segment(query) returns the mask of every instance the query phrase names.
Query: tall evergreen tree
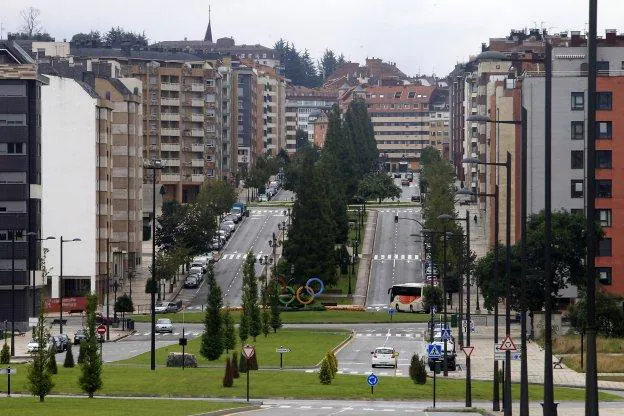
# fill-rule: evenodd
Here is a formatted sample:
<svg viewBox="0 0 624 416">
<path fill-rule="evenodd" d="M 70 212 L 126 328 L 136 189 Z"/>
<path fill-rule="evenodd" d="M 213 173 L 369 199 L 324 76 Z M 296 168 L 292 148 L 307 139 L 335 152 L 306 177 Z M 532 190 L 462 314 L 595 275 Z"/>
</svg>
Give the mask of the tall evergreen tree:
<svg viewBox="0 0 624 416">
<path fill-rule="evenodd" d="M 271 320 L 270 324 L 275 334 L 278 329 L 282 327 L 281 315 L 281 310 L 279 302 L 279 298 L 278 285 L 274 281 L 270 283 L 269 290 L 269 300 L 271 315 Z"/>
<path fill-rule="evenodd" d="M 326 48 L 319 66 L 322 72 L 322 76 L 325 81 L 336 69 L 337 67 L 337 59 L 333 51 Z"/>
<path fill-rule="evenodd" d="M 206 312 L 204 322 L 204 330 L 202 337 L 200 352 L 204 357 L 211 361 L 218 359 L 223 352 L 224 348 L 223 338 L 222 319 L 221 315 L 222 299 L 221 290 L 216 281 L 212 264 L 210 264 L 208 268 L 206 279 L 209 289 Z"/>
<path fill-rule="evenodd" d="M 79 383 L 82 390 L 92 398 L 94 394 L 97 390 L 101 389 L 103 384 L 101 376 L 102 368 L 102 363 L 99 355 L 98 340 L 98 336 L 96 332 L 96 320 L 95 313 L 97 305 L 97 297 L 94 295 L 87 295 L 87 305 L 86 309 L 87 319 L 86 337 L 81 343 L 81 347 L 84 342 L 84 356 L 81 365 L 81 375 L 79 379 Z"/>
<path fill-rule="evenodd" d="M 44 303 L 42 298 L 41 300 L 39 310 L 38 322 L 33 331 L 33 340 L 38 343 L 39 348 L 32 355 L 33 359 L 27 370 L 28 390 L 34 395 L 39 397 L 40 402 L 44 402 L 45 397 L 51 390 L 54 386 L 51 375 L 48 369 L 48 361 L 50 358 L 50 353 L 48 348 L 49 332 L 46 326 L 44 314 Z"/>
<path fill-rule="evenodd" d="M 242 305 L 243 310 L 241 316 L 241 323 L 239 327 L 239 335 L 243 343 L 249 335 L 255 339 L 261 332 L 261 319 L 258 301 L 258 292 L 257 279 L 255 273 L 255 266 L 256 258 L 251 250 L 247 255 L 243 267 Z"/>
<path fill-rule="evenodd" d="M 226 308 L 223 315 L 223 340 L 224 346 L 227 352 L 234 349 L 236 345 L 236 337 L 234 324 L 232 316 L 228 308 Z"/>
<path fill-rule="evenodd" d="M 376 169 L 379 152 L 378 152 L 372 123 L 368 112 L 367 105 L 364 100 L 356 99 L 350 103 L 344 118 L 344 127 L 347 140 L 351 142 L 354 150 L 354 163 L 356 182 L 366 174 Z"/>
</svg>

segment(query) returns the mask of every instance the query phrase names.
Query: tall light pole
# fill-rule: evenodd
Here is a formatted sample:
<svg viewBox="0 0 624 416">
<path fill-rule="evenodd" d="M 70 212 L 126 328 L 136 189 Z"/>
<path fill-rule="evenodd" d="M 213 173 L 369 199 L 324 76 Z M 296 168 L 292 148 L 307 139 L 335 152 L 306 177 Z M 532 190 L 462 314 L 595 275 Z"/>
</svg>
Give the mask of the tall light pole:
<svg viewBox="0 0 624 416">
<path fill-rule="evenodd" d="M 36 316 L 36 303 L 37 305 L 36 298 L 36 279 L 35 275 L 36 271 L 36 264 L 33 264 L 32 273 L 32 282 L 31 286 L 32 296 L 32 312 L 31 316 Z M 30 241 L 38 242 L 55 239 L 57 238 L 53 236 L 49 236 L 45 238 L 36 238 Z M 29 232 L 26 234 L 29 238 L 33 237 L 37 237 L 38 234 L 34 232 Z"/>
<path fill-rule="evenodd" d="M 12 251 L 11 272 L 11 357 L 15 356 L 15 342 L 14 338 L 15 334 L 15 237 L 18 231 L 14 229 L 11 233 L 11 238 L 12 242 L 11 247 Z"/>
<path fill-rule="evenodd" d="M 76 238 L 65 240 L 61 235 L 60 240 L 60 263 L 59 286 L 60 310 L 59 330 L 62 335 L 63 332 L 63 244 L 69 242 L 80 242 L 81 240 L 80 238 Z"/>
<path fill-rule="evenodd" d="M 157 290 L 156 277 L 155 253 L 156 219 L 156 170 L 160 170 L 164 168 L 161 160 L 153 159 L 150 162 L 144 165 L 144 169 L 152 170 L 153 175 L 152 180 L 152 206 L 153 210 L 152 215 L 152 264 L 151 271 L 150 298 L 151 328 L 150 364 L 150 370 L 155 371 L 155 326 L 156 321 L 155 316 L 155 290 Z"/>
<path fill-rule="evenodd" d="M 109 303 L 110 283 L 110 261 L 109 257 L 110 253 L 110 244 L 121 243 L 118 241 L 111 241 L 110 238 L 107 238 L 106 251 L 106 340 L 109 341 L 110 339 L 110 307 Z"/>
</svg>

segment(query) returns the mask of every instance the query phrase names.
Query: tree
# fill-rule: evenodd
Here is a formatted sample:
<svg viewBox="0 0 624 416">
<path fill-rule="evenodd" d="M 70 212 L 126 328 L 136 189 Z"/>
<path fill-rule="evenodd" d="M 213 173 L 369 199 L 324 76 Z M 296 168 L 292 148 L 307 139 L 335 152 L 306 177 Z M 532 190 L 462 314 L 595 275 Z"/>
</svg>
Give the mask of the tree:
<svg viewBox="0 0 624 416">
<path fill-rule="evenodd" d="M 39 9 L 31 6 L 22 10 L 20 14 L 23 20 L 23 23 L 21 28 L 22 32 L 28 36 L 28 39 L 32 39 L 34 35 L 39 34 L 44 30 L 39 19 L 39 16 L 41 12 Z"/>
<path fill-rule="evenodd" d="M 262 332 L 266 338 L 270 332 L 271 328 L 271 315 L 268 309 L 265 307 L 262 312 L 261 317 L 262 324 L 261 326 Z"/>
<path fill-rule="evenodd" d="M 279 302 L 279 287 L 275 281 L 272 281 L 269 286 L 269 302 L 270 306 L 271 320 L 270 324 L 275 334 L 278 329 L 282 327 L 281 315 L 281 310 Z"/>
<path fill-rule="evenodd" d="M 323 79 L 325 80 L 336 70 L 337 64 L 337 59 L 333 51 L 329 50 L 330 49 L 325 49 L 324 53 L 319 65 Z"/>
<path fill-rule="evenodd" d="M 51 375 L 52 374 L 57 374 L 58 372 L 58 368 L 56 360 L 55 348 L 54 347 L 50 348 L 49 353 L 50 356 L 47 362 L 47 368 Z"/>
<path fill-rule="evenodd" d="M 331 384 L 332 374 L 331 370 L 331 366 L 326 356 L 322 361 L 319 373 L 319 379 L 321 383 L 322 384 L 327 385 Z"/>
<path fill-rule="evenodd" d="M 217 229 L 215 219 L 218 213 L 211 207 L 197 203 L 193 203 L 185 206 L 183 218 L 177 229 L 176 242 L 182 247 L 186 248 L 189 256 L 196 256 L 211 251 L 211 241 Z"/>
<path fill-rule="evenodd" d="M 86 311 L 87 319 L 87 327 L 85 333 L 86 337 L 81 343 L 81 347 L 84 348 L 83 360 L 81 364 L 81 375 L 79 379 L 79 384 L 82 390 L 88 394 L 89 398 L 93 398 L 95 392 L 102 388 L 102 377 L 101 379 L 102 365 L 98 351 L 98 344 L 96 330 L 96 322 L 95 313 L 97 306 L 97 299 L 95 295 L 88 295 Z"/>
<path fill-rule="evenodd" d="M 10 362 L 10 350 L 8 345 L 5 341 L 1 351 L 0 352 L 0 364 L 9 364 Z"/>
<path fill-rule="evenodd" d="M 226 181 L 212 179 L 204 182 L 201 186 L 200 191 L 197 197 L 196 203 L 211 209 L 213 213 L 217 214 L 225 212 L 228 212 L 237 199 L 234 187 Z"/>
<path fill-rule="evenodd" d="M 94 48 L 102 46 L 102 37 L 99 31 L 93 31 L 93 30 L 88 33 L 78 33 L 73 35 L 70 41 L 70 43 L 78 47 L 84 48 L 85 47 L 90 47 Z"/>
<path fill-rule="evenodd" d="M 226 306 L 223 316 L 223 345 L 226 351 L 226 353 L 235 348 L 236 344 L 236 337 L 234 324 L 233 319 L 230 312 Z"/>
<path fill-rule="evenodd" d="M 409 375 L 415 384 L 425 384 L 427 376 L 425 360 L 417 355 L 419 354 L 414 354 L 411 359 L 409 370 Z"/>
<path fill-rule="evenodd" d="M 77 361 L 78 364 L 82 364 L 84 362 L 85 356 L 85 343 L 83 342 L 82 341 L 79 345 L 79 355 Z"/>
<path fill-rule="evenodd" d="M 222 299 L 221 289 L 216 281 L 212 265 L 209 265 L 206 278 L 206 281 L 209 287 L 205 317 L 204 322 L 204 331 L 202 335 L 200 353 L 206 358 L 211 361 L 218 359 L 222 354 L 224 349 L 222 319 L 221 315 Z"/>
<path fill-rule="evenodd" d="M 248 370 L 247 360 L 245 356 L 243 354 L 242 349 L 239 356 L 239 363 L 238 370 L 239 368 L 239 373 L 246 373 Z"/>
<path fill-rule="evenodd" d="M 344 117 L 344 134 L 352 144 L 354 151 L 354 157 L 355 181 L 353 187 L 348 195 L 354 195 L 356 189 L 357 183 L 365 174 L 377 170 L 379 153 L 372 123 L 368 110 L 366 102 L 361 99 L 356 99 L 350 103 Z"/>
<path fill-rule="evenodd" d="M 39 397 L 40 402 L 44 402 L 45 396 L 50 392 L 54 385 L 51 375 L 48 369 L 48 361 L 50 358 L 50 353 L 48 347 L 48 340 L 50 335 L 45 323 L 44 310 L 44 301 L 42 297 L 40 304 L 38 321 L 33 331 L 33 340 L 38 343 L 38 348 L 32 355 L 32 362 L 28 368 L 27 378 L 28 380 L 28 390 L 34 395 Z"/>
<path fill-rule="evenodd" d="M 251 250 L 247 255 L 243 267 L 242 307 L 243 309 L 241 316 L 241 328 L 243 324 L 243 317 L 246 317 L 248 325 L 249 336 L 253 337 L 255 342 L 257 336 L 261 333 L 262 329 L 261 315 L 258 303 L 258 292 L 257 279 L 255 273 L 255 266 L 256 258 Z"/>
<path fill-rule="evenodd" d="M 104 39 L 108 46 L 114 47 L 129 46 L 148 46 L 148 40 L 144 32 L 141 34 L 130 31 L 126 31 L 119 27 L 113 27 L 104 35 Z"/>
<path fill-rule="evenodd" d="M 63 367 L 68 368 L 72 368 L 75 366 L 72 348 L 72 344 L 68 343 L 65 357 L 63 365 Z"/>
<path fill-rule="evenodd" d="M 596 320 L 598 333 L 606 337 L 624 337 L 624 312 L 622 309 L 622 302 L 624 299 L 620 296 L 604 291 L 599 288 L 596 291 Z M 572 327 L 579 331 L 584 332 L 587 327 L 587 301 L 586 293 L 583 291 L 581 296 L 576 303 L 570 305 L 568 311 Z"/>
<path fill-rule="evenodd" d="M 184 218 L 185 212 L 184 207 L 176 201 L 165 201 L 162 205 L 162 213 L 157 219 L 159 227 L 158 231 L 156 234 L 156 245 L 162 250 L 170 252 L 174 250 L 177 245 L 177 241 L 179 233 L 178 227 Z"/>
<path fill-rule="evenodd" d="M 232 355 L 231 361 L 232 369 L 232 375 L 234 379 L 239 378 L 240 376 L 238 368 L 237 359 L 237 353 L 234 351 Z"/>
<path fill-rule="evenodd" d="M 119 296 L 115 302 L 114 307 L 114 313 L 122 313 L 122 322 L 125 322 L 125 313 L 130 313 L 134 311 L 133 301 L 128 295 L 124 293 L 123 295 Z"/>
<path fill-rule="evenodd" d="M 229 356 L 226 356 L 226 361 L 225 372 L 223 380 L 223 387 L 232 387 L 233 385 L 233 377 L 230 358 Z"/>
<path fill-rule="evenodd" d="M 423 290 L 423 309 L 426 311 L 430 311 L 430 309 L 433 305 L 438 311 L 441 311 L 443 307 L 443 296 L 442 289 L 437 286 L 433 286 L 426 285 Z"/>
<path fill-rule="evenodd" d="M 257 354 L 257 349 L 256 351 L 249 360 L 247 367 L 248 371 L 256 371 L 260 368 L 258 367 Z"/>
<path fill-rule="evenodd" d="M 358 184 L 357 195 L 365 200 L 373 199 L 377 199 L 380 205 L 382 200 L 388 198 L 399 198 L 402 192 L 401 188 L 396 185 L 391 177 L 384 173 L 369 173 L 360 180 Z"/>
</svg>

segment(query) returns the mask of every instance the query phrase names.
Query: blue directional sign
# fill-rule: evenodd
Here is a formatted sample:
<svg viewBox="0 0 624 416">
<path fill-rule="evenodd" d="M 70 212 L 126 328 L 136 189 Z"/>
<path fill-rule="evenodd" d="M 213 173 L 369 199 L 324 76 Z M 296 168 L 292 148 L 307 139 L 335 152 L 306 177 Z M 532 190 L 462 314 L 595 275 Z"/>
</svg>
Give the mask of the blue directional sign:
<svg viewBox="0 0 624 416">
<path fill-rule="evenodd" d="M 428 344 L 427 347 L 427 354 L 429 358 L 440 358 L 442 355 L 441 348 L 439 345 L 433 344 Z"/>
<path fill-rule="evenodd" d="M 450 341 L 452 338 L 450 329 L 446 328 L 447 329 L 442 329 L 442 332 L 441 337 L 443 341 Z"/>
<path fill-rule="evenodd" d="M 511 355 L 511 359 L 513 360 L 520 361 L 521 359 L 521 353 L 517 352 L 518 353 L 512 353 Z"/>
<path fill-rule="evenodd" d="M 367 378 L 367 383 L 372 387 L 374 387 L 378 382 L 378 377 L 374 374 L 370 374 Z"/>
<path fill-rule="evenodd" d="M 396 312 L 397 311 L 393 308 L 389 308 L 388 310 L 388 314 L 391 315 L 395 314 Z"/>
</svg>

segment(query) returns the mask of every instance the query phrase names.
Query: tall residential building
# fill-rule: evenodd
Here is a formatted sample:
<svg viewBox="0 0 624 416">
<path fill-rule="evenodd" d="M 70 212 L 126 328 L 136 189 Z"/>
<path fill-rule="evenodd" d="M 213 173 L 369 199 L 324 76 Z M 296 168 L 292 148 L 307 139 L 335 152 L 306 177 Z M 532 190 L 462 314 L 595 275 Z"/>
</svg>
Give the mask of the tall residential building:
<svg viewBox="0 0 624 416">
<path fill-rule="evenodd" d="M 256 71 L 252 68 L 241 65 L 237 65 L 233 67 L 232 75 L 231 96 L 231 119 L 232 143 L 236 150 L 236 169 L 233 173 L 249 171 L 255 157 L 258 153 L 256 148 L 257 142 L 257 123 L 259 122 L 258 101 L 258 83 Z"/>
<path fill-rule="evenodd" d="M 338 100 L 338 95 L 336 91 L 330 90 L 311 89 L 306 87 L 292 86 L 287 89 L 286 94 L 286 108 L 285 112 L 286 122 L 286 149 L 289 153 L 293 153 L 297 150 L 296 135 L 296 130 L 302 130 L 308 134 L 308 139 L 310 143 L 324 143 L 324 137 L 317 140 L 314 125 L 310 119 L 317 120 L 319 113 L 329 110 Z"/>
<path fill-rule="evenodd" d="M 48 253 L 45 263 L 51 278 L 50 296 L 57 299 L 62 292 L 64 297 L 83 296 L 89 293 L 96 293 L 101 296 L 105 291 L 105 256 L 100 256 L 113 229 L 114 214 L 113 205 L 112 123 L 114 106 L 110 100 L 100 98 L 94 89 L 87 84 L 70 78 L 49 76 L 49 84 L 42 92 L 41 100 L 42 158 L 43 197 L 42 218 L 42 234 L 55 236 L 56 240 L 43 241 Z"/>
<path fill-rule="evenodd" d="M 28 317 L 37 315 L 37 305 L 32 311 L 33 297 L 37 300 L 45 283 L 40 269 L 41 245 L 37 238 L 41 237 L 42 179 L 41 174 L 41 88 L 48 80 L 38 74 L 36 62 L 20 47 L 14 42 L 0 40 L 0 321 L 11 321 L 13 311 L 17 328 L 26 329 Z M 35 232 L 34 238 L 26 235 Z"/>
<path fill-rule="evenodd" d="M 286 82 L 284 78 L 275 71 L 275 69 L 267 66 L 255 64 L 254 66 L 257 70 L 258 94 L 259 92 L 258 102 L 261 107 L 258 112 L 259 119 L 258 126 L 258 142 L 257 149 L 258 155 L 266 153 L 272 155 L 277 155 L 281 149 L 286 149 Z"/>
<path fill-rule="evenodd" d="M 429 146 L 433 146 L 442 152 L 445 139 L 449 136 L 447 95 L 434 86 L 407 85 L 390 87 L 370 87 L 364 88 L 359 85 L 354 88 L 344 85 L 340 90 L 340 98 L 341 108 L 346 109 L 350 100 L 361 99 L 366 101 L 373 126 L 378 149 L 380 153 L 380 159 L 387 171 L 398 171 L 415 170 L 419 168 L 422 151 Z"/>
</svg>

